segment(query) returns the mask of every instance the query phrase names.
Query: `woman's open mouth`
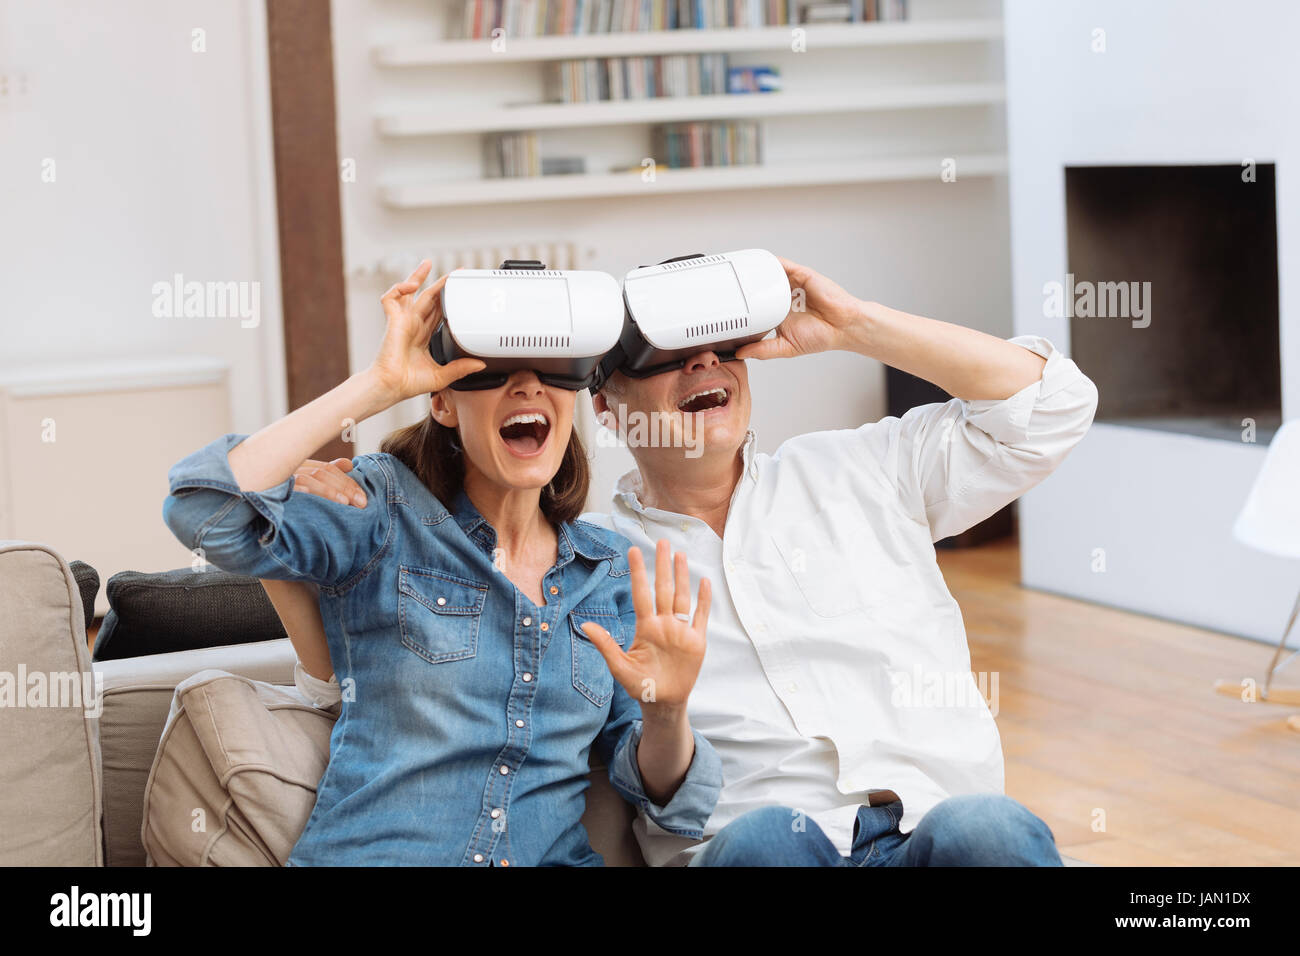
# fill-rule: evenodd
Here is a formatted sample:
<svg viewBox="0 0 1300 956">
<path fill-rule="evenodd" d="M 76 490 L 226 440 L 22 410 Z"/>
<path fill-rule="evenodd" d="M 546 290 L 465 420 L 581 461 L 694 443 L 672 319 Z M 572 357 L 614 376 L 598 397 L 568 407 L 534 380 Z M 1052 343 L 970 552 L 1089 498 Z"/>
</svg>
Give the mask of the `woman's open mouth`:
<svg viewBox="0 0 1300 956">
<path fill-rule="evenodd" d="M 526 412 L 513 415 L 506 419 L 499 429 L 499 433 L 508 449 L 514 454 L 520 457 L 532 457 L 540 453 L 546 443 L 550 430 L 550 423 L 545 415 L 539 412 Z"/>
<path fill-rule="evenodd" d="M 724 407 L 728 404 L 729 394 L 727 390 L 721 387 L 717 387 L 700 391 L 690 395 L 678 402 L 677 406 L 679 410 L 688 413 L 696 413 Z"/>
</svg>

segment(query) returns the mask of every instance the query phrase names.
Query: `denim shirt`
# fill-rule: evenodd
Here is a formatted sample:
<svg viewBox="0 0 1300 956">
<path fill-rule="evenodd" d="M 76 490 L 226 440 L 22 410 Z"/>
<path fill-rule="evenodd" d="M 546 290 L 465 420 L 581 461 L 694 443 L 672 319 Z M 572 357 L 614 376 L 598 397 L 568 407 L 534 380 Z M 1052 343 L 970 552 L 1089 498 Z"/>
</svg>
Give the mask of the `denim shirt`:
<svg viewBox="0 0 1300 956">
<path fill-rule="evenodd" d="M 654 805 L 645 794 L 636 759 L 641 727 L 639 706 L 614 680 L 602 656 L 579 629 L 584 621 L 601 623 L 626 650 L 636 633 L 624 537 L 579 520 L 557 526 L 558 560 L 541 582 L 547 603 L 537 607 L 497 569 L 495 532 L 462 492 L 449 511 L 411 471 L 389 454 L 360 455 L 350 473 L 368 497 L 364 510 L 292 490 L 293 478 L 262 492 L 241 491 L 229 468 L 227 453 L 245 437 L 227 434 L 172 467 L 163 518 L 180 541 L 220 569 L 261 578 L 310 581 L 319 586 L 322 617 L 343 699 L 314 809 L 290 857 L 289 865 L 600 865 L 581 821 L 593 742 L 618 792 L 668 832 L 699 839 L 721 788 L 721 765 L 715 751 L 698 732 L 688 774 L 666 806 Z"/>
</svg>

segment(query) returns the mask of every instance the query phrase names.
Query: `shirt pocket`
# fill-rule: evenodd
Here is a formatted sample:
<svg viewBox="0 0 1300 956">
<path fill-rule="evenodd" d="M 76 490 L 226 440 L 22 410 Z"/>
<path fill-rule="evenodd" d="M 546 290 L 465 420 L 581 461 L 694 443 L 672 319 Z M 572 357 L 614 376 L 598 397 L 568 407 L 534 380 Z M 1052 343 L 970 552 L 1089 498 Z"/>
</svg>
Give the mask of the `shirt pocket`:
<svg viewBox="0 0 1300 956">
<path fill-rule="evenodd" d="M 591 622 L 604 627 L 621 647 L 626 648 L 627 643 L 620 617 L 615 611 L 607 608 L 589 610 L 577 609 L 570 613 L 572 656 L 572 682 L 574 688 L 596 706 L 603 706 L 610 701 L 614 688 L 614 679 L 603 656 L 582 630 L 581 624 Z"/>
<path fill-rule="evenodd" d="M 427 661 L 436 664 L 475 657 L 480 623 L 488 589 L 486 585 L 440 571 L 402 565 L 399 572 L 399 619 L 403 645 Z"/>
<path fill-rule="evenodd" d="M 786 567 L 812 611 L 819 616 L 830 618 L 841 616 L 863 608 L 863 597 L 858 582 L 861 575 L 868 573 L 863 561 L 860 544 L 849 537 L 842 524 L 838 524 L 827 511 L 821 511 L 811 517 L 775 529 L 769 534 Z"/>
</svg>

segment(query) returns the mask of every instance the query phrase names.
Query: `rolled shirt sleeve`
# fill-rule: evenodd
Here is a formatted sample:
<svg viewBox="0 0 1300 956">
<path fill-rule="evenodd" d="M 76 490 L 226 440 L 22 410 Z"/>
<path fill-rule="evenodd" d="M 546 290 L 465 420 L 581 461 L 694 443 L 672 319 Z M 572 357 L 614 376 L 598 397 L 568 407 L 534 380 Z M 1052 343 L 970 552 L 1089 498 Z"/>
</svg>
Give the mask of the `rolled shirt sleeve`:
<svg viewBox="0 0 1300 956">
<path fill-rule="evenodd" d="M 1047 359 L 1040 379 L 1003 400 L 956 400 L 912 408 L 900 418 L 891 418 L 859 428 L 862 449 L 875 467 L 882 467 L 896 483 L 900 498 L 911 513 L 929 523 L 934 541 L 964 531 L 1025 493 L 1057 468 L 1090 427 L 1097 407 L 1097 388 L 1091 380 L 1046 339 L 1036 336 L 1021 336 L 1008 340 Z"/>
<path fill-rule="evenodd" d="M 315 708 L 328 711 L 335 710 L 340 707 L 342 698 L 341 689 L 336 676 L 332 673 L 328 681 L 319 679 L 306 672 L 300 661 L 295 661 L 294 677 L 295 688 Z"/>
<path fill-rule="evenodd" d="M 367 455 L 356 459 L 350 476 L 363 488 L 368 502 L 364 509 L 305 494 L 293 495 L 293 477 L 263 491 L 242 491 L 230 468 L 227 454 L 247 436 L 232 434 L 219 438 L 178 462 L 169 472 L 169 494 L 163 505 L 163 520 L 182 544 L 214 565 L 229 572 L 276 580 L 304 580 L 325 585 L 340 585 L 363 572 L 385 544 L 389 530 L 387 474 L 382 463 Z"/>
<path fill-rule="evenodd" d="M 692 730 L 695 747 L 693 758 L 685 777 L 665 807 L 655 804 L 646 796 L 637 760 L 643 725 L 641 720 L 634 720 L 624 734 L 609 765 L 609 779 L 622 796 L 640 810 L 656 825 L 667 832 L 697 840 L 702 839 L 704 828 L 717 802 L 722 782 L 721 760 L 712 746 L 701 734 Z"/>
</svg>

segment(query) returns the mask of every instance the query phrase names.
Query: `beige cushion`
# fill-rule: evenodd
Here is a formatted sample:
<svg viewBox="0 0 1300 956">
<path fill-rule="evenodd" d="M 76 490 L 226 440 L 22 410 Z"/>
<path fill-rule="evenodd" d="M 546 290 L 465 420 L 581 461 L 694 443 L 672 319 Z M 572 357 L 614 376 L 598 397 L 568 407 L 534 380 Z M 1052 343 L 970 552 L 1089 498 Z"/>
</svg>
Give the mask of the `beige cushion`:
<svg viewBox="0 0 1300 956">
<path fill-rule="evenodd" d="M 81 598 L 67 562 L 51 549 L 27 542 L 0 541 L 0 681 L 5 682 L 0 699 L 0 865 L 98 866 L 102 863 L 100 760 L 95 722 L 99 704 L 89 657 Z M 28 688 L 46 685 L 45 706 L 15 706 L 19 701 L 34 704 Z M 33 675 L 41 675 L 38 684 L 31 683 Z"/>
<path fill-rule="evenodd" d="M 103 712 L 99 722 L 99 738 L 103 756 L 103 799 L 105 862 L 108 866 L 145 866 L 146 856 L 141 840 L 142 812 L 145 788 L 178 683 L 205 669 L 217 669 L 272 683 L 292 685 L 295 655 L 288 639 L 205 649 L 94 663 L 94 667 L 103 680 Z"/>
<path fill-rule="evenodd" d="M 142 841 L 151 862 L 158 865 L 219 866 L 284 865 L 314 806 L 316 787 L 327 765 L 334 714 L 311 706 L 293 689 L 215 671 L 202 671 L 177 686 L 175 699 L 145 790 Z"/>
<path fill-rule="evenodd" d="M 145 791 L 141 842 L 156 865 L 283 865 L 314 806 L 315 788 L 327 764 L 334 713 L 313 709 L 294 688 L 277 686 L 216 671 L 205 671 L 179 683 Z M 592 769 L 583 822 L 593 845 L 609 865 L 644 865 L 630 826 L 634 811 L 614 790 L 603 767 Z"/>
</svg>

